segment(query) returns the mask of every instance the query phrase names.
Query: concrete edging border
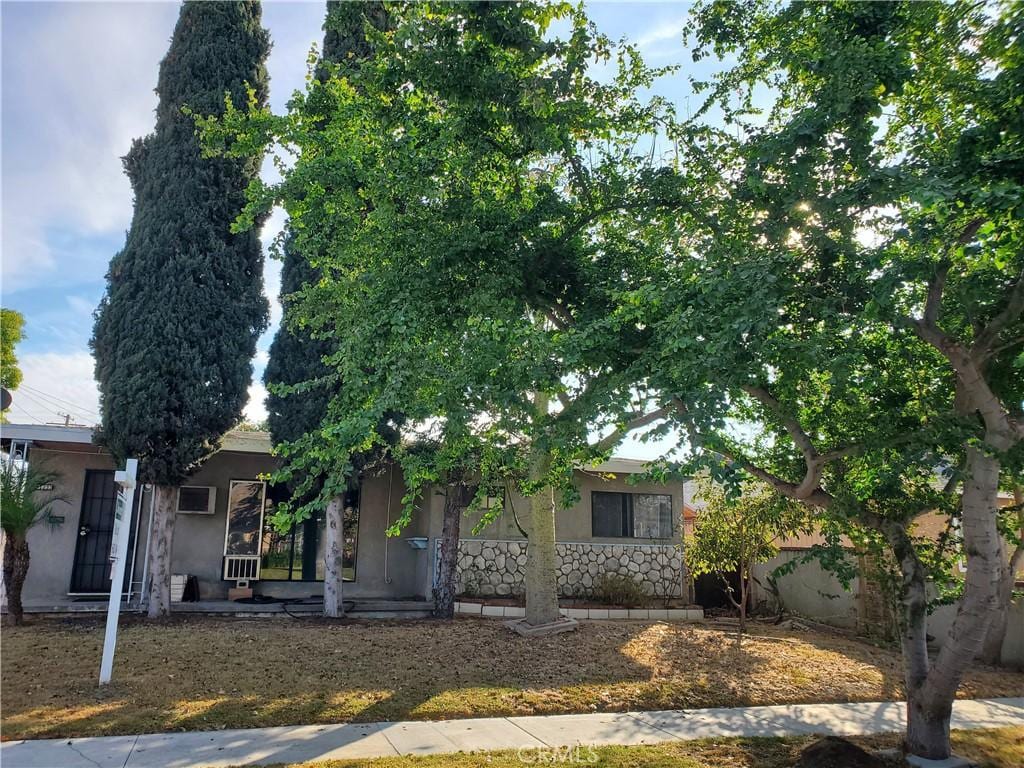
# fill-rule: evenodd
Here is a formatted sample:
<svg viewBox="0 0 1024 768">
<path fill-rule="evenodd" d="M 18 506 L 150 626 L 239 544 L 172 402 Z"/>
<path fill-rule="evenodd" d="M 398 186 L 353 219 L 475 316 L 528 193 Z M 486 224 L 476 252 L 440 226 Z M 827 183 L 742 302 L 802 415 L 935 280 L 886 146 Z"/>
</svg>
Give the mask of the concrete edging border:
<svg viewBox="0 0 1024 768">
<path fill-rule="evenodd" d="M 702 621 L 704 617 L 703 609 L 625 609 L 603 608 L 562 608 L 560 613 L 567 618 L 590 620 L 655 620 L 678 621 Z M 455 614 L 472 615 L 493 618 L 525 618 L 525 608 L 513 606 L 489 605 L 482 603 L 455 601 Z"/>
</svg>

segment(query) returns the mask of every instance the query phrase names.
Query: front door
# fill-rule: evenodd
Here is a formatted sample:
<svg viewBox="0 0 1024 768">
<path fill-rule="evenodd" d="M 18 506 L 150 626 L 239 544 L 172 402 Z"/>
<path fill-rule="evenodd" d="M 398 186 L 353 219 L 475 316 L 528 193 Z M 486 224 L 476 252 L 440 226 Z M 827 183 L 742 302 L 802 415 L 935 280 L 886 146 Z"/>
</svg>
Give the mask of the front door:
<svg viewBox="0 0 1024 768">
<path fill-rule="evenodd" d="M 117 489 L 113 471 L 87 470 L 85 480 L 70 591 L 76 593 L 109 594 L 111 566 L 110 557 Z"/>
</svg>

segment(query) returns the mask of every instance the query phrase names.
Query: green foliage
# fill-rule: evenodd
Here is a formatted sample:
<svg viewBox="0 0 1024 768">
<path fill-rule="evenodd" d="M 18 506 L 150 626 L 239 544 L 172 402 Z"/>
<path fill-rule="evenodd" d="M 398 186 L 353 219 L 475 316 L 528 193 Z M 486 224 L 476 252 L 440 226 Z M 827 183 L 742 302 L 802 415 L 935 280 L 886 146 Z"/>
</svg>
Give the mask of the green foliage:
<svg viewBox="0 0 1024 768">
<path fill-rule="evenodd" d="M 698 482 L 696 497 L 704 502 L 698 513 L 692 538 L 688 543 L 686 552 L 688 568 L 695 577 L 708 573 L 729 574 L 741 569 L 745 579 L 752 565 L 766 562 L 778 554 L 778 544 L 781 538 L 812 530 L 811 517 L 806 507 L 785 498 L 763 483 L 745 482 L 737 495 L 730 495 L 724 487 L 705 479 Z"/>
<path fill-rule="evenodd" d="M 267 324 L 267 305 L 262 293 L 262 254 L 257 231 L 231 232 L 231 225 L 244 206 L 246 189 L 257 177 L 261 157 L 203 159 L 188 108 L 203 114 L 222 111 L 225 97 L 258 105 L 266 103 L 268 83 L 265 65 L 270 39 L 260 24 L 260 3 L 247 0 L 240 2 L 187 2 L 183 5 L 168 52 L 160 66 L 156 128 L 153 134 L 134 142 L 123 162 L 135 193 L 135 210 L 125 246 L 110 262 L 106 293 L 97 311 L 92 344 L 101 399 L 102 425 L 97 438 L 120 460 L 127 456 L 139 457 L 141 481 L 175 485 L 188 476 L 215 447 L 223 433 L 239 422 L 249 387 L 256 341 Z"/>
<path fill-rule="evenodd" d="M 5 460 L 0 467 L 0 526 L 6 534 L 21 537 L 33 526 L 46 519 L 52 504 L 66 500 L 61 496 L 51 492 L 54 485 L 60 480 L 60 476 L 56 473 L 20 462 Z"/>
<path fill-rule="evenodd" d="M 725 483 L 741 469 L 824 510 L 829 522 L 864 546 L 886 546 L 891 524 L 905 529 L 918 514 L 936 508 L 952 515 L 956 500 L 938 489 L 949 478 L 957 488 L 965 447 L 987 439 L 984 420 L 958 406 L 959 378 L 944 351 L 958 345 L 977 361 L 994 405 L 1011 423 L 1020 417 L 1024 381 L 1015 365 L 1024 348 L 1022 212 L 1024 197 L 1020 37 L 1024 12 L 1019 4 L 857 3 L 778 3 L 755 0 L 746 4 L 702 3 L 690 27 L 697 58 L 728 54 L 732 63 L 708 83 L 698 84 L 708 100 L 692 119 L 672 129 L 680 147 L 679 178 L 702 215 L 684 211 L 664 219 L 674 241 L 644 286 L 621 299 L 635 321 L 653 329 L 648 362 L 651 383 L 680 397 L 677 423 L 690 437 L 692 452 L 677 470 L 707 469 Z M 1022 452 L 1001 439 L 996 451 L 1007 474 L 1018 470 Z M 933 315 L 944 341 L 929 341 L 924 308 L 931 292 Z M 949 563 L 918 548 L 924 560 Z M 939 465 L 951 468 L 944 479 L 934 475 Z"/>
<path fill-rule="evenodd" d="M 264 380 L 268 388 L 268 422 L 274 444 L 294 442 L 320 425 L 335 387 L 335 379 L 323 359 L 333 351 L 329 339 L 317 336 L 295 307 L 306 290 L 311 290 L 322 278 L 322 271 L 313 264 L 320 261 L 318 253 L 300 254 L 295 245 L 295 236 L 286 235 L 283 241 L 283 265 L 280 297 L 283 309 L 282 322 L 271 345 Z M 310 100 L 322 100 L 321 84 L 329 79 L 332 72 L 346 72 L 373 54 L 365 31 L 367 23 L 379 30 L 385 28 L 387 15 L 381 2 L 352 3 L 329 2 L 324 27 L 325 33 L 322 58 L 319 63 L 318 76 L 311 86 Z"/>
<path fill-rule="evenodd" d="M 278 449 L 288 462 L 279 479 L 330 476 L 317 502 L 322 504 L 351 471 L 353 456 L 383 442 L 376 431 L 389 412 L 406 415 L 409 442 L 452 446 L 437 454 L 396 450 L 413 493 L 405 502 L 410 514 L 422 479 L 443 475 L 442 466 L 480 465 L 486 488 L 515 483 L 527 496 L 553 486 L 570 499 L 573 464 L 608 453 L 615 441 L 595 448 L 588 443 L 591 430 L 620 427 L 652 400 L 633 365 L 646 331 L 616 314 L 615 300 L 662 250 L 657 232 L 643 237 L 656 209 L 680 201 L 681 191 L 663 181 L 656 136 L 671 117 L 666 104 L 637 96 L 658 73 L 643 66 L 635 52 L 599 36 L 580 12 L 564 5 L 423 3 L 395 6 L 388 31 L 368 31 L 375 55 L 346 71 L 338 69 L 292 100 L 287 116 L 230 107 L 222 120 L 200 120 L 210 151 L 249 156 L 275 140 L 299 157 L 277 185 L 252 189 L 252 204 L 239 226 L 277 202 L 289 213 L 294 245 L 324 276 L 291 302 L 292 317 L 332 346 L 328 363 L 337 387 L 321 427 Z M 586 75 L 594 59 L 612 63 L 619 73 L 605 85 Z M 548 40 L 549 24 L 564 17 L 572 28 L 568 39 Z"/>
<path fill-rule="evenodd" d="M 15 346 L 23 339 L 23 330 L 24 318 L 18 311 L 0 307 L 0 385 L 9 390 L 16 390 L 22 379 L 22 374 L 15 353 Z"/>
<path fill-rule="evenodd" d="M 629 608 L 645 606 L 650 602 L 650 598 L 644 591 L 640 583 L 634 579 L 626 575 L 615 573 L 602 573 L 595 578 L 592 592 L 595 599 L 604 604 Z"/>
</svg>

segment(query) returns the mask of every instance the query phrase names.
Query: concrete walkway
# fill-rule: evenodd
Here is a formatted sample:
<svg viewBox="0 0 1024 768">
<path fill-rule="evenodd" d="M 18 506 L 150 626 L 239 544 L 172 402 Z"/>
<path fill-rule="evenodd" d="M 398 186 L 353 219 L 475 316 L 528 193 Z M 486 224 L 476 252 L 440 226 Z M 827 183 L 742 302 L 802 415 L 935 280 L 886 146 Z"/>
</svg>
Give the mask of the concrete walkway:
<svg viewBox="0 0 1024 768">
<path fill-rule="evenodd" d="M 289 764 L 332 759 L 363 759 L 387 756 L 607 744 L 631 745 L 719 737 L 762 736 L 768 737 L 814 734 L 859 735 L 898 731 L 905 727 L 903 702 L 806 705 L 453 720 L 281 727 L 62 740 L 38 740 L 4 743 L 0 748 L 0 764 L 5 768 L 189 768 L 241 765 Z M 1024 724 L 1024 698 L 956 701 L 951 727 L 959 729 L 989 728 Z"/>
</svg>

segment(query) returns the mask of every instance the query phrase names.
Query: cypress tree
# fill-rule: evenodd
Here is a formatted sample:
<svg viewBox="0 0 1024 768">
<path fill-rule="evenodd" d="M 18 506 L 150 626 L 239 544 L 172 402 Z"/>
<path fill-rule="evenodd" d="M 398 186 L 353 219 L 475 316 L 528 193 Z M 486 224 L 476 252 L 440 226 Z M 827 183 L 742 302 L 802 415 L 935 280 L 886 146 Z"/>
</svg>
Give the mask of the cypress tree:
<svg viewBox="0 0 1024 768">
<path fill-rule="evenodd" d="M 237 235 L 229 230 L 245 203 L 245 189 L 259 172 L 260 159 L 202 158 L 193 120 L 182 108 L 204 115 L 222 113 L 227 92 L 236 104 L 246 104 L 250 88 L 257 104 L 265 105 L 269 86 L 265 65 L 270 46 L 258 1 L 183 3 L 167 54 L 161 63 L 156 91 L 159 98 L 154 133 L 134 141 L 123 163 L 134 192 L 134 214 L 124 247 L 110 262 L 106 292 L 97 311 L 92 344 L 100 393 L 102 423 L 97 438 L 120 461 L 129 456 L 140 458 L 140 480 L 157 486 L 150 551 L 149 616 L 167 615 L 170 609 L 170 560 L 177 487 L 215 450 L 222 435 L 238 422 L 246 402 L 256 342 L 267 324 L 267 303 L 262 291 L 262 255 L 257 226 Z"/>
<path fill-rule="evenodd" d="M 292 237 L 286 235 L 283 246 L 283 262 L 280 298 L 283 310 L 282 322 L 271 345 L 264 380 L 269 392 L 266 400 L 270 433 L 275 445 L 294 441 L 318 427 L 334 392 L 329 384 L 329 370 L 322 360 L 332 350 L 329 343 L 312 337 L 307 330 L 295 325 L 292 308 L 295 299 L 304 288 L 320 280 L 321 274 L 310 262 L 309 254 L 298 253 Z M 372 55 L 372 46 L 366 35 L 367 22 L 380 30 L 386 26 L 387 14 L 382 2 L 341 2 L 329 0 L 324 25 L 324 41 L 318 79 L 321 83 L 329 79 L 330 65 L 353 66 Z M 328 557 L 325 579 L 325 613 L 334 616 L 341 614 L 342 562 L 332 563 Z M 327 551 L 332 552 L 332 542 L 340 558 L 344 526 L 343 519 L 332 519 L 343 515 L 344 500 L 338 497 L 328 506 Z M 315 518 L 302 521 L 304 542 L 314 541 L 319 532 Z M 281 394 L 275 385 L 288 387 L 307 383 L 301 394 Z M 303 571 L 314 569 L 316 565 L 303 560 Z M 315 485 L 312 494 L 320 489 Z"/>
</svg>

